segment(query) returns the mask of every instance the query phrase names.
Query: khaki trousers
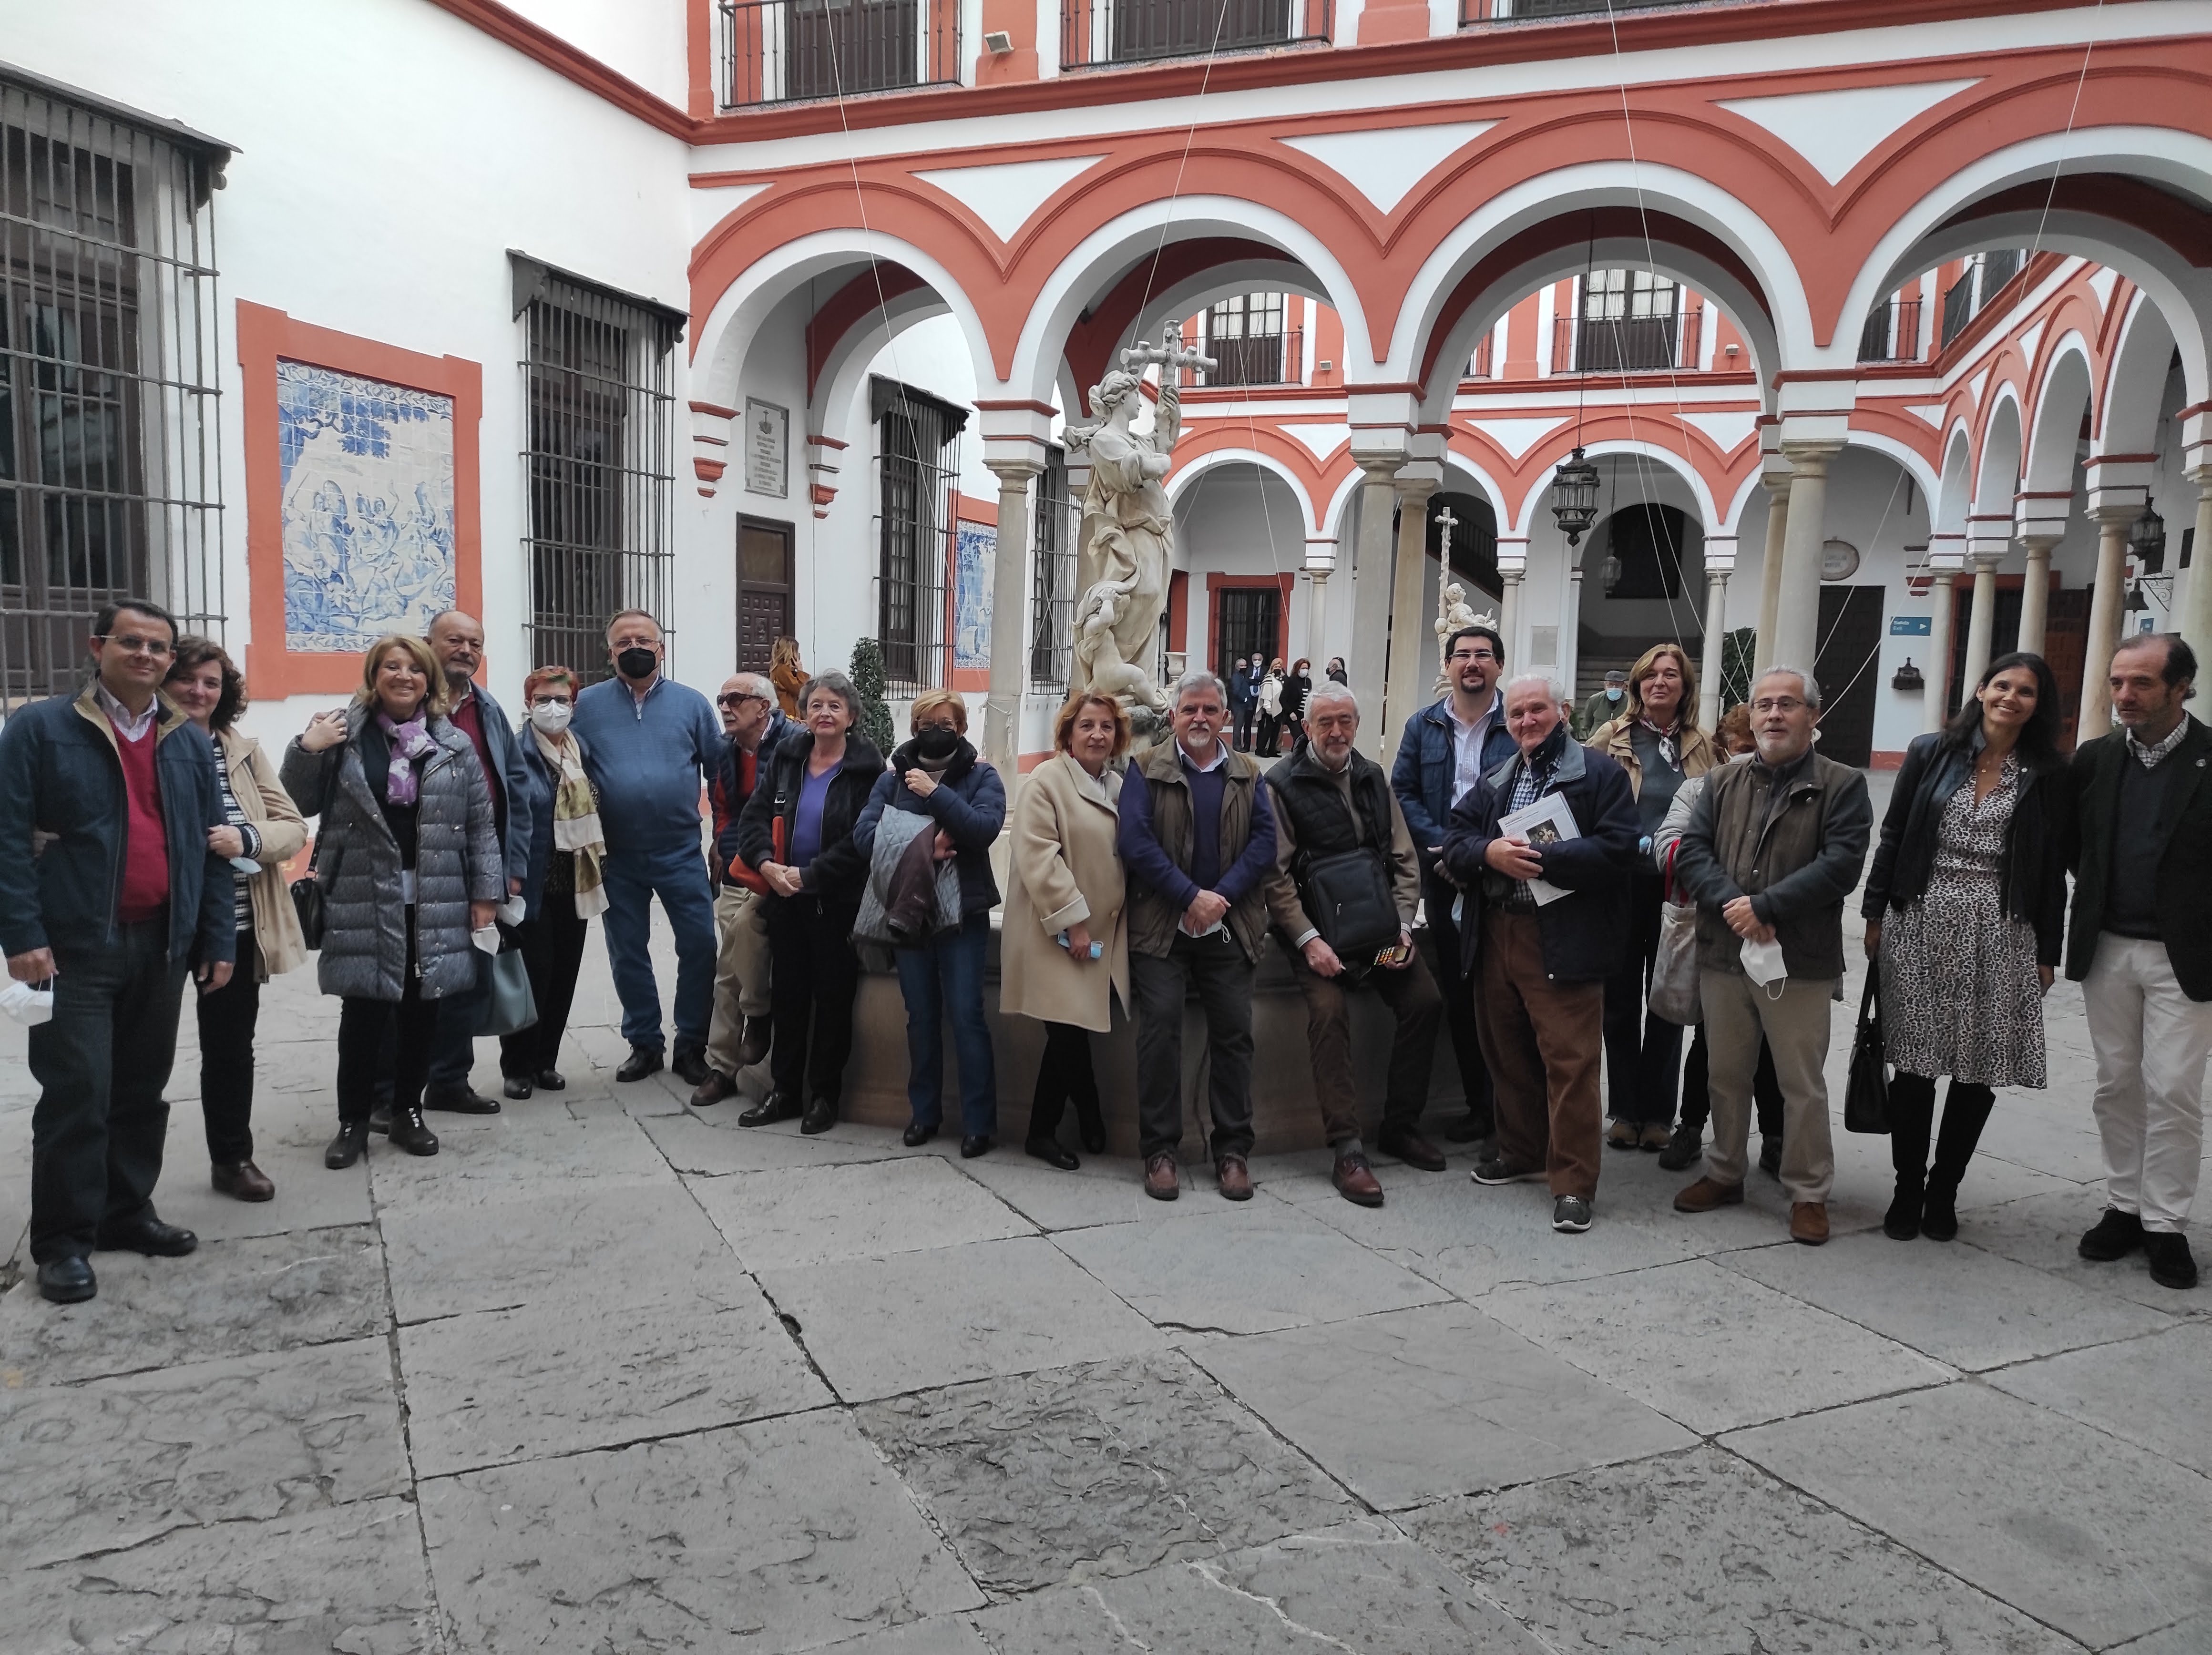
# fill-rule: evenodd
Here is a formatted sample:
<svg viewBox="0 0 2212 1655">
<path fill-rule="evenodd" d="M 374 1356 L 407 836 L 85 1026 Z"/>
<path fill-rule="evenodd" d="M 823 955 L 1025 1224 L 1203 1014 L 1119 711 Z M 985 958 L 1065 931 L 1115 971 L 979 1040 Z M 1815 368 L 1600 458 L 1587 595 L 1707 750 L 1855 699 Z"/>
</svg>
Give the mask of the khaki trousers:
<svg viewBox="0 0 2212 1655">
<path fill-rule="evenodd" d="M 1825 1070 L 1836 980 L 1785 980 L 1778 995 L 1740 973 L 1705 969 L 1699 977 L 1707 1042 L 1714 1143 L 1705 1154 L 1708 1174 L 1717 1184 L 1741 1184 L 1746 1175 L 1747 1137 L 1762 1035 L 1769 1047 L 1784 1098 L 1784 1135 L 1780 1178 L 1793 1203 L 1826 1203 L 1832 1181 L 1834 1165 Z"/>
<path fill-rule="evenodd" d="M 1602 1125 L 1600 1084 L 1604 983 L 1555 984 L 1546 972 L 1538 916 L 1492 910 L 1486 916 L 1476 1011 L 1481 1045 L 1494 1088 L 1498 1148 L 1500 1157 L 1516 1167 L 1545 1168 L 1552 1195 L 1594 1198 L 1599 1177 Z"/>
<path fill-rule="evenodd" d="M 731 1077 L 738 1073 L 737 1052 L 741 1040 L 743 1020 L 766 1018 L 770 1011 L 769 953 L 764 919 L 764 899 L 734 882 L 725 882 L 715 897 L 714 910 L 719 941 L 712 1013 L 706 1055 L 709 1066 Z"/>
</svg>

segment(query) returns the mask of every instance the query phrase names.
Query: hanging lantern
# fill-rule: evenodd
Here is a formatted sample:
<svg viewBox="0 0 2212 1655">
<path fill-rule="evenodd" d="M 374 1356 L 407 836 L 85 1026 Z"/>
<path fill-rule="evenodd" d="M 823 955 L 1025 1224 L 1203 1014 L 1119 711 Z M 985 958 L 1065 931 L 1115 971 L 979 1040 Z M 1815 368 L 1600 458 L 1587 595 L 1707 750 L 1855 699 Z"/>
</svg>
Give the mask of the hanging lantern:
<svg viewBox="0 0 2212 1655">
<path fill-rule="evenodd" d="M 1551 507 L 1560 528 L 1568 538 L 1571 548 L 1576 546 L 1595 521 L 1601 479 L 1595 466 L 1584 458 L 1584 450 L 1578 445 L 1569 461 L 1561 463 L 1556 469 L 1551 491 Z"/>
<path fill-rule="evenodd" d="M 2147 498 L 2143 511 L 2130 527 L 2127 542 L 2130 550 L 2142 563 L 2146 573 L 2161 573 L 2166 538 L 2163 518 L 2154 512 Z"/>
<path fill-rule="evenodd" d="M 1609 597 L 1615 591 L 1623 575 L 1623 566 L 1617 554 L 1609 552 L 1604 564 L 1602 573 L 1604 591 Z"/>
</svg>

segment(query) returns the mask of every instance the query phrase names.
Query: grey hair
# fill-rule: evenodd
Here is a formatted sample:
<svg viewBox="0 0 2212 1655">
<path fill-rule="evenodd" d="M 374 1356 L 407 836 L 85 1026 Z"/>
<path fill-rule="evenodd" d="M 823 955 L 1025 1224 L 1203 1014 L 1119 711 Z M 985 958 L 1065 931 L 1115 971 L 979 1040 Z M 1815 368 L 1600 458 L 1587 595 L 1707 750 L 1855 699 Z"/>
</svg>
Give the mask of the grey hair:
<svg viewBox="0 0 2212 1655">
<path fill-rule="evenodd" d="M 731 676 L 741 687 L 740 693 L 762 699 L 773 704 L 776 699 L 773 683 L 765 675 L 753 672 L 740 672 Z"/>
<path fill-rule="evenodd" d="M 1196 668 L 1186 671 L 1176 682 L 1172 705 L 1179 708 L 1187 696 L 1194 691 L 1211 690 L 1225 708 L 1229 700 L 1226 687 L 1222 679 L 1213 672 L 1202 668 Z"/>
<path fill-rule="evenodd" d="M 1499 697 L 1501 706 L 1509 703 L 1515 690 L 1526 684 L 1535 684 L 1542 686 L 1549 698 L 1557 704 L 1565 700 L 1565 690 L 1560 681 L 1552 674 L 1533 671 L 1517 674 L 1507 680 L 1501 688 Z"/>
<path fill-rule="evenodd" d="M 1809 670 L 1790 664 L 1778 662 L 1771 664 L 1756 675 L 1752 686 L 1755 691 L 1757 683 L 1771 676 L 1794 676 L 1801 680 L 1803 697 L 1808 707 L 1817 710 L 1821 705 L 1821 692 L 1817 681 Z"/>
<path fill-rule="evenodd" d="M 1305 707 L 1305 717 L 1312 718 L 1319 704 L 1326 700 L 1348 703 L 1352 707 L 1357 718 L 1360 714 L 1361 710 L 1358 697 L 1351 687 L 1324 679 L 1323 683 L 1309 692 Z"/>
<path fill-rule="evenodd" d="M 817 691 L 833 694 L 842 700 L 856 725 L 861 709 L 861 697 L 852 682 L 844 673 L 832 670 L 818 673 L 809 678 L 802 687 L 798 700 L 803 717 L 811 697 Z"/>
</svg>

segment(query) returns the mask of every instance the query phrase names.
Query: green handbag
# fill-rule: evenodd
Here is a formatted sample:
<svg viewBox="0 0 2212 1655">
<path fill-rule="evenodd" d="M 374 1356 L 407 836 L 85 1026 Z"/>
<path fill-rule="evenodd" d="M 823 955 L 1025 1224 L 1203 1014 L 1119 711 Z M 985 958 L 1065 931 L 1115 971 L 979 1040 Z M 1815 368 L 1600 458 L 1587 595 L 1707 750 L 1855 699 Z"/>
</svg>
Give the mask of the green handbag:
<svg viewBox="0 0 2212 1655">
<path fill-rule="evenodd" d="M 517 949 L 509 949 L 489 958 L 488 988 L 474 1032 L 479 1036 L 503 1036 L 532 1027 L 538 1019 L 524 955 Z"/>
</svg>

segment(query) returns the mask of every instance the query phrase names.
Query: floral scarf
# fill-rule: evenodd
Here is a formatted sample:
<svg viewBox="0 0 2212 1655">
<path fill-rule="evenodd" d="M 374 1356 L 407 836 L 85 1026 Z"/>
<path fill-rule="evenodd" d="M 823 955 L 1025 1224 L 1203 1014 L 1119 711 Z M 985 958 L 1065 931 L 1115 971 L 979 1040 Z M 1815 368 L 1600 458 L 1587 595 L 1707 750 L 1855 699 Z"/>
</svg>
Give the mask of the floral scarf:
<svg viewBox="0 0 2212 1655">
<path fill-rule="evenodd" d="M 552 740 L 532 725 L 530 734 L 554 775 L 553 843 L 556 852 L 573 852 L 574 858 L 574 898 L 576 913 L 580 919 L 604 912 L 607 906 L 603 866 L 605 847 L 594 793 L 582 763 L 580 746 L 571 735 Z"/>
<path fill-rule="evenodd" d="M 427 717 L 420 712 L 405 723 L 396 723 L 389 714 L 379 710 L 376 720 L 389 741 L 390 755 L 387 773 L 387 799 L 394 805 L 412 805 L 418 801 L 418 779 L 413 761 L 436 751 L 437 744 L 427 730 Z"/>
</svg>

